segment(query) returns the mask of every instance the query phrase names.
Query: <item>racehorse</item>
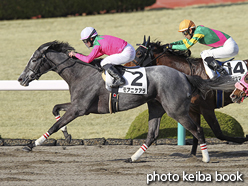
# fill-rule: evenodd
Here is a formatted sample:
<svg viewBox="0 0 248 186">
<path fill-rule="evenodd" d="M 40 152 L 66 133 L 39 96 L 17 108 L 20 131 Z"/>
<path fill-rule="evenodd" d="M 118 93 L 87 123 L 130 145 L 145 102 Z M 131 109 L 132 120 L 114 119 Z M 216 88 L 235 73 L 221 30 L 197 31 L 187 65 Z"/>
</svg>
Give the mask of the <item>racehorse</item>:
<svg viewBox="0 0 248 186">
<path fill-rule="evenodd" d="M 155 42 L 150 42 L 150 37 L 146 40 L 145 35 L 144 37 L 143 45 L 142 43 L 136 50 L 136 55 L 135 59 L 131 62 L 128 63 L 124 66 L 146 66 L 163 65 L 168 66 L 184 73 L 188 75 L 195 75 L 199 76 L 204 79 L 209 79 L 205 71 L 203 62 L 201 58 L 195 58 L 189 57 L 191 53 L 190 51 L 183 51 L 167 50 L 163 47 L 159 41 Z M 202 114 L 204 118 L 214 133 L 217 138 L 221 140 L 225 140 L 238 143 L 242 143 L 248 140 L 248 136 L 244 137 L 230 137 L 223 134 L 217 119 L 215 115 L 214 109 L 217 108 L 223 107 L 233 102 L 232 101 L 229 96 L 232 91 L 228 90 L 224 92 L 216 91 L 212 91 L 212 93 L 207 95 L 206 99 L 203 99 L 200 95 L 193 96 L 191 100 L 190 115 L 197 125 L 200 126 L 200 115 Z M 238 75 L 246 73 L 244 69 L 248 67 L 243 67 L 242 65 L 247 64 L 248 60 L 244 60 L 245 64 L 239 61 L 233 69 L 232 73 L 239 73 Z M 192 155 L 196 155 L 198 141 L 193 135 L 193 144 L 191 152 Z M 230 71 L 230 64 L 228 64 L 229 73 Z M 216 100 L 220 96 L 220 101 Z"/>
<path fill-rule="evenodd" d="M 99 72 L 99 67 L 84 63 L 77 59 L 68 57 L 68 52 L 75 49 L 67 43 L 55 41 L 42 44 L 33 54 L 24 70 L 18 79 L 22 86 L 28 86 L 31 81 L 38 79 L 42 75 L 49 71 L 56 71 L 68 84 L 71 97 L 71 102 L 58 105 L 55 105 L 53 111 L 59 113 L 60 109 L 66 111 L 64 114 L 47 132 L 34 142 L 26 146 L 23 150 L 30 151 L 36 146 L 40 145 L 50 136 L 61 128 L 65 126 L 77 117 L 92 113 L 101 114 L 109 113 L 109 92 L 105 87 L 105 83 L 102 77 L 102 73 Z M 147 94 L 137 94 L 119 93 L 119 111 L 122 111 L 134 108 L 146 103 L 148 104 L 149 114 L 149 130 L 145 144 L 130 158 L 126 162 L 135 162 L 142 154 L 157 138 L 159 131 L 160 120 L 165 112 L 171 117 L 182 124 L 188 130 L 203 144 L 202 150 L 204 162 L 209 162 L 209 157 L 205 147 L 205 139 L 202 129 L 193 122 L 189 115 L 190 100 L 194 90 L 200 91 L 203 97 L 210 89 L 223 88 L 227 86 L 222 83 L 227 81 L 224 77 L 214 80 L 204 80 L 198 77 L 188 76 L 172 68 L 164 66 L 154 66 L 145 68 L 147 83 Z M 141 84 L 136 77 L 136 84 Z M 138 73 L 138 77 L 145 75 Z M 93 64 L 98 62 L 94 61 Z"/>
</svg>

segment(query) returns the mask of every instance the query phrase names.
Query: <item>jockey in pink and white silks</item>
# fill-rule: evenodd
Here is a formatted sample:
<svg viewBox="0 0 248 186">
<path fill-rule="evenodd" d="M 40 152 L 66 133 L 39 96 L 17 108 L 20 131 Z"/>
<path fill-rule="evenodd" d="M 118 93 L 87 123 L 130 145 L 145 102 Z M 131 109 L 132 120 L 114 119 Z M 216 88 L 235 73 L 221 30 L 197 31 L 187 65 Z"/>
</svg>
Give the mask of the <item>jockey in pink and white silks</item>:
<svg viewBox="0 0 248 186">
<path fill-rule="evenodd" d="M 113 36 L 107 35 L 99 35 L 93 27 L 87 27 L 81 31 L 81 39 L 85 44 L 88 48 L 93 47 L 91 53 L 87 56 L 77 53 L 73 52 L 73 51 L 69 53 L 70 57 L 74 56 L 84 62 L 89 63 L 93 61 L 94 59 L 99 57 L 105 54 L 109 55 L 101 61 L 101 65 L 114 79 L 114 81 L 111 87 L 117 87 L 125 84 L 125 80 L 119 72 L 113 65 L 119 65 L 124 64 L 131 61 L 135 58 L 135 50 L 132 45 L 131 45 L 124 40 L 121 39 Z"/>
<path fill-rule="evenodd" d="M 183 20 L 180 24 L 179 28 L 179 32 L 182 32 L 186 38 L 182 40 L 165 45 L 166 48 L 181 50 L 186 50 L 193 46 L 194 44 L 198 42 L 207 46 L 213 47 L 211 49 L 205 50 L 201 52 L 201 57 L 203 60 L 206 72 L 210 78 L 215 76 L 214 70 L 222 74 L 228 74 L 218 63 L 215 59 L 217 59 L 233 57 L 238 54 L 239 48 L 237 44 L 232 37 L 225 33 L 220 31 L 205 27 L 201 25 L 196 27 L 193 21 L 189 20 Z"/>
</svg>

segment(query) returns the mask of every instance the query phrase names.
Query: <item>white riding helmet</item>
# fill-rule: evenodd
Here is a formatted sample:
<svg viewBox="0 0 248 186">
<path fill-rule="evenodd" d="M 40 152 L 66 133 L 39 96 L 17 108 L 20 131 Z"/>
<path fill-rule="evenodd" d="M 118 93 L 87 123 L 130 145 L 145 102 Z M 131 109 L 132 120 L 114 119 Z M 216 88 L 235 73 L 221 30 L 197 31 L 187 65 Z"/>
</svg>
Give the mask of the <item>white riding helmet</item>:
<svg viewBox="0 0 248 186">
<path fill-rule="evenodd" d="M 81 40 L 87 40 L 91 37 L 94 37 L 98 35 L 98 34 L 94 28 L 92 27 L 88 27 L 84 28 L 81 32 Z"/>
</svg>

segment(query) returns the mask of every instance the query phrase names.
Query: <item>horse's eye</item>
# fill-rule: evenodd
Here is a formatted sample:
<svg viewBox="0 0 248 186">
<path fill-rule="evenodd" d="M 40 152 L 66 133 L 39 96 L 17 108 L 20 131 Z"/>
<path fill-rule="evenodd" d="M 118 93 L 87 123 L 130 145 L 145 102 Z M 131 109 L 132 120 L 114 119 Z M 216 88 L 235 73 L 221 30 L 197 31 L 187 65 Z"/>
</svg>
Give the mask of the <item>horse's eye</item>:
<svg viewBox="0 0 248 186">
<path fill-rule="evenodd" d="M 248 83 L 248 76 L 246 75 L 244 79 L 245 83 Z"/>
<path fill-rule="evenodd" d="M 142 52 L 138 51 L 137 54 L 138 57 L 141 57 L 142 56 Z"/>
</svg>

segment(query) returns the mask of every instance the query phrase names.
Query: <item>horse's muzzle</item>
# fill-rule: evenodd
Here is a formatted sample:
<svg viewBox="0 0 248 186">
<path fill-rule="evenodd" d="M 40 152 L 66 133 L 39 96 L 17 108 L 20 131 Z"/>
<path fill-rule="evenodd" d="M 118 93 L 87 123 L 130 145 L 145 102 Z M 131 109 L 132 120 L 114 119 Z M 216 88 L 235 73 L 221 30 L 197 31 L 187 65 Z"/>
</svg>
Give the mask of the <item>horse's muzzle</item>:
<svg viewBox="0 0 248 186">
<path fill-rule="evenodd" d="M 25 86 L 29 86 L 29 83 L 35 79 L 35 78 L 34 74 L 32 74 L 28 75 L 27 73 L 22 73 L 18 79 L 18 83 L 19 81 L 20 85 Z M 33 75 L 33 77 L 31 76 Z"/>
<path fill-rule="evenodd" d="M 242 93 L 237 94 L 239 95 L 234 94 L 237 92 L 236 88 L 230 96 L 231 100 L 235 103 L 241 104 L 240 103 L 242 102 L 244 102 L 242 101 L 246 98 L 244 97 L 243 97 Z"/>
</svg>

